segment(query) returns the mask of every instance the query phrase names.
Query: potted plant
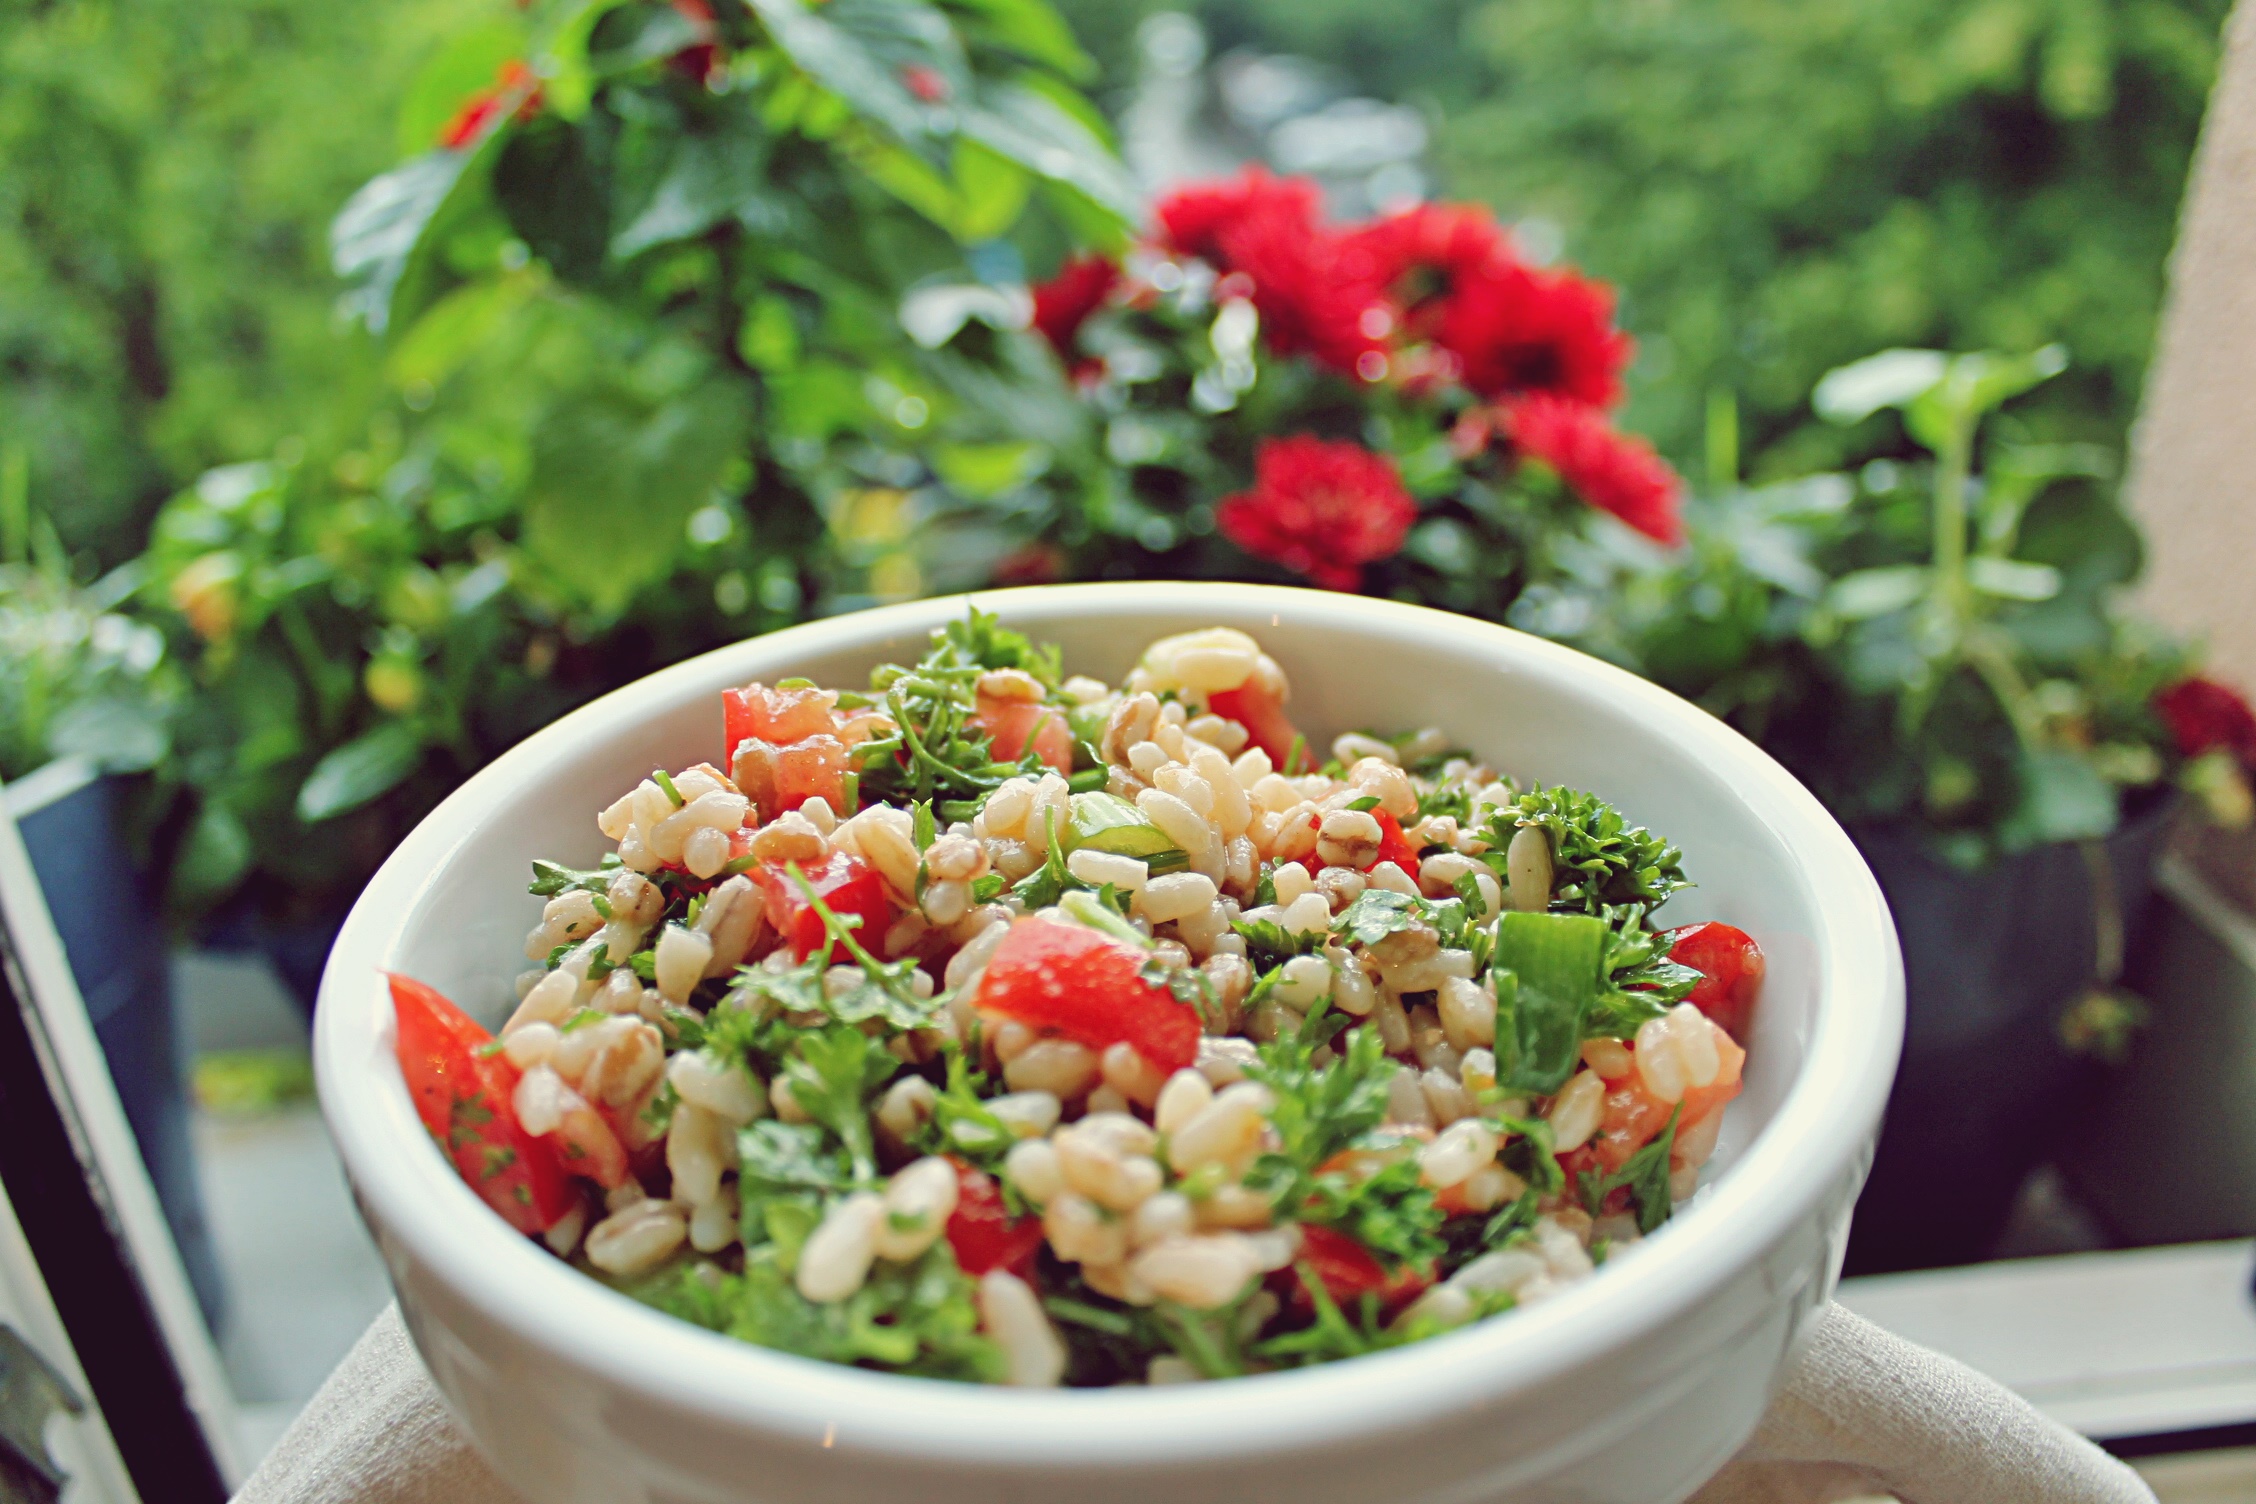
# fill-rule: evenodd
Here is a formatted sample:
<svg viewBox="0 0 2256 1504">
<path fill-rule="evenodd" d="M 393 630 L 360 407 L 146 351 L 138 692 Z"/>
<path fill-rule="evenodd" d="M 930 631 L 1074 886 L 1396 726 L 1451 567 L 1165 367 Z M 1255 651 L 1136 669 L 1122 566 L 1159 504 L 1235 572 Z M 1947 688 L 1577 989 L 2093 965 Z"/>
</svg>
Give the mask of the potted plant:
<svg viewBox="0 0 2256 1504">
<path fill-rule="evenodd" d="M 162 509 L 144 562 L 143 608 L 165 625 L 196 691 L 175 733 L 193 809 L 171 880 L 175 904 L 270 951 L 309 1003 L 335 920 L 396 839 L 472 768 L 564 710 L 675 659 L 815 613 L 985 580 L 1023 534 L 1013 493 L 1042 463 L 1014 419 L 1071 406 L 1024 326 L 1026 268 L 1047 270 L 1070 245 L 1115 243 L 1135 195 L 1079 85 L 1094 69 L 1041 0 L 1004 6 L 875 0 L 842 10 L 787 0 L 548 0 L 462 30 L 404 101 L 402 133 L 432 146 L 356 194 L 332 228 L 349 307 L 384 339 L 390 396 L 333 452 L 286 451 L 211 472 Z"/>
<path fill-rule="evenodd" d="M 2256 776 L 2256 710 L 2229 686 L 2198 678 L 2175 686 L 2157 703 L 2182 751 L 2210 770 L 2200 780 L 2199 817 L 2178 821 L 2158 869 L 2158 898 L 2148 940 L 2129 958 L 2128 981 L 2168 1026 L 2141 1031 L 2068 1148 L 2061 1164 L 2079 1198 L 2113 1233 L 2135 1244 L 2207 1241 L 2256 1235 L 2256 1139 L 2246 1078 L 2256 1049 L 2256 803 L 2249 795 L 2249 779 Z M 2149 1146 L 2175 1136 L 2203 1146 L 2199 1154 L 2156 1156 Z"/>
<path fill-rule="evenodd" d="M 1353 226 L 1324 223 L 1315 183 L 1251 169 L 1236 179 L 1181 188 L 1156 204 L 1148 231 L 1124 257 L 1081 256 L 1034 292 L 1034 323 L 1051 343 L 1089 416 L 1089 448 L 1059 458 L 1051 518 L 1021 565 L 1028 573 L 1272 579 L 1399 596 L 1499 620 L 1592 538 L 1600 511 L 1664 544 L 1679 540 L 1680 480 L 1646 443 L 1614 426 L 1632 343 L 1614 322 L 1612 290 L 1569 269 L 1534 266 L 1484 207 L 1424 203 Z"/>
<path fill-rule="evenodd" d="M 25 451 L 0 450 L 0 775 L 7 814 L 16 822 L 158 1196 L 208 1321 L 217 1326 L 225 1294 L 209 1238 L 190 1145 L 185 1066 L 175 1025 L 166 926 L 151 873 L 161 862 L 160 813 L 178 684 L 159 632 L 118 612 L 134 588 L 130 569 L 88 585 L 79 582 L 49 520 L 32 509 Z"/>
<path fill-rule="evenodd" d="M 2065 354 L 2053 346 L 2025 356 L 1894 350 L 1829 373 L 1813 396 L 1819 416 L 1840 424 L 1900 424 L 1899 455 L 1860 470 L 1761 487 L 1723 486 L 1691 507 L 1691 546 L 1680 556 L 1594 573 L 1578 588 L 1590 624 L 1580 637 L 1725 716 L 1772 751 L 1842 817 L 1883 882 L 1904 943 L 1911 1002 L 1904 1060 L 1848 1262 L 1864 1271 L 1969 1261 L 1993 1243 L 2025 1173 L 2058 1147 L 2087 1085 L 2088 1056 L 2115 1053 L 2141 1010 L 2115 983 L 2143 916 L 2172 789 L 2237 779 L 2229 759 L 2177 740 L 2163 711 L 2189 672 L 2185 649 L 2118 611 L 2114 596 L 2138 569 L 2138 535 L 2104 488 L 2109 456 L 2086 446 L 2035 443 L 1993 412 L 2065 367 Z"/>
</svg>

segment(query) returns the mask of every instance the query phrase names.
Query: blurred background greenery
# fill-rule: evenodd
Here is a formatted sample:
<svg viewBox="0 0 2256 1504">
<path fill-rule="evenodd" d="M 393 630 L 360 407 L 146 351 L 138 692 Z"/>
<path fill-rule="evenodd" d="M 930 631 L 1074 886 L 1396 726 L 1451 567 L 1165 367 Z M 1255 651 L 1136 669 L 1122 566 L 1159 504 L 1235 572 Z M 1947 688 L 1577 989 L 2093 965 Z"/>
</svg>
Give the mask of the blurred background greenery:
<svg viewBox="0 0 2256 1504">
<path fill-rule="evenodd" d="M 138 552 L 155 507 L 207 467 L 292 446 L 334 449 L 340 436 L 359 429 L 378 390 L 374 345 L 340 327 L 326 244 L 328 221 L 359 183 L 400 154 L 395 124 L 404 91 L 440 42 L 460 25 L 460 5 L 418 0 L 335 6 L 310 0 L 8 0 L 0 23 L 0 311 L 0 430 L 28 451 L 35 499 L 71 548 L 113 565 Z"/>
<path fill-rule="evenodd" d="M 1412 0 L 1379 8 L 1354 0 L 1209 0 L 1194 6 L 1219 54 L 1235 47 L 1302 53 L 1340 72 L 1357 90 L 1419 106 L 1431 120 L 1441 190 L 1538 221 L 1535 238 L 1623 290 L 1623 321 L 1643 341 L 1627 421 L 1690 470 L 1701 456 L 1706 393 L 1735 390 L 1744 416 L 1743 448 L 1757 477 L 1797 475 L 1852 459 L 1872 436 L 1815 422 L 1806 397 L 1822 372 L 1888 345 L 2025 350 L 2060 340 L 2074 356 L 2074 371 L 2018 413 L 2038 435 L 2120 446 L 2138 399 L 2184 180 L 2229 0 Z M 1062 7 L 1120 89 L 1134 76 L 1136 25 L 1170 0 L 1065 0 Z"/>
<path fill-rule="evenodd" d="M 972 287 L 1047 275 L 1068 238 L 1104 241 L 1118 226 L 978 152 L 935 177 L 810 106 L 741 114 L 768 79 L 745 51 L 735 83 L 699 76 L 714 20 L 702 0 L 611 7 L 596 127 L 559 108 L 515 135 L 487 200 L 383 273 L 409 272 L 387 345 L 332 266 L 331 222 L 362 185 L 412 191 L 457 110 L 567 6 L 432 0 L 0 0 L 0 464 L 12 592 L 69 604 L 39 674 L 0 675 L 18 774 L 44 750 L 88 750 L 187 787 L 161 836 L 185 910 L 207 909 L 262 873 L 272 902 L 334 910 L 410 821 L 473 766 L 566 707 L 668 660 L 809 614 L 1063 568 L 1035 542 L 1095 429 Z M 1529 251 L 1612 280 L 1639 346 L 1625 419 L 1710 492 L 1921 455 L 1892 413 L 1826 424 L 1807 405 L 1820 374 L 1885 346 L 2068 352 L 2066 371 L 2020 399 L 1990 430 L 2001 443 L 2078 446 L 2063 489 L 2110 549 L 2109 590 L 2138 565 L 2104 481 L 2135 412 L 2177 210 L 2228 0 L 1398 0 L 1066 0 L 1058 7 L 1094 62 L 1042 20 L 1028 34 L 1067 110 L 1085 87 L 1141 168 L 1138 137 L 1173 134 L 1177 175 L 1259 156 L 1298 172 L 1285 136 L 1328 109 L 1335 209 L 1355 215 L 1417 191 L 1491 203 Z M 671 447 L 643 469 L 582 462 L 632 430 Z M 1023 25 L 1039 6 L 950 0 L 969 25 Z M 1741 635 L 1679 686 L 1704 693 L 1761 634 Z M 104 708 L 41 728 L 70 675 Z M 135 601 L 170 637 L 160 666 L 147 635 L 105 618 Z M 165 705 L 159 728 L 127 715 L 126 672 Z M 894 314 L 913 293 L 946 328 L 909 339 Z M 711 253 L 735 216 L 755 250 Z M 1383 171 L 1355 153 L 1392 131 Z"/>
<path fill-rule="evenodd" d="M 1861 437 L 1810 421 L 1805 394 L 1822 371 L 1887 344 L 2023 349 L 2064 341 L 2076 365 L 2020 415 L 2041 436 L 2120 444 L 2138 397 L 2176 206 L 2213 63 L 2225 0 L 1857 0 L 1814 7 L 1769 0 L 1409 0 L 1377 10 L 1357 0 L 1210 0 L 1194 6 L 1214 49 L 1300 53 L 1337 72 L 1349 89 L 1418 106 L 1431 119 L 1438 185 L 1556 234 L 1555 249 L 1625 289 L 1624 320 L 1642 341 L 1629 420 L 1680 462 L 1698 462 L 1706 392 L 1738 392 L 1753 473 L 1787 475 L 1839 462 Z M 29 448 L 36 497 L 70 546 L 112 565 L 136 552 L 155 506 L 210 466 L 276 451 L 336 458 L 360 445 L 383 385 L 373 343 L 338 320 L 325 226 L 356 185 L 418 143 L 400 140 L 401 104 L 428 59 L 476 20 L 461 4 L 384 0 L 340 7 L 307 0 L 12 0 L 0 13 L 0 316 L 0 428 Z M 1165 0 L 1070 0 L 1061 8 L 1105 71 L 1099 99 L 1117 108 L 1135 82 L 1137 29 Z"/>
</svg>

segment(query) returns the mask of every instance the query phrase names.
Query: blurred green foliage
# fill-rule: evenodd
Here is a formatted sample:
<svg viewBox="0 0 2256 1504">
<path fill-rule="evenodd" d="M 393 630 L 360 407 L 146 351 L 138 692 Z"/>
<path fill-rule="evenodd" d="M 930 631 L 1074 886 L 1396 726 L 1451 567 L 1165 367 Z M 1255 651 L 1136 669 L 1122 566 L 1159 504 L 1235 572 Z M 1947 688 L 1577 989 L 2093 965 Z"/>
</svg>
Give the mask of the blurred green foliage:
<svg viewBox="0 0 2256 1504">
<path fill-rule="evenodd" d="M 2028 349 L 2056 340 L 2071 348 L 2074 371 L 2022 405 L 2020 420 L 2047 437 L 2119 444 L 2136 407 L 2183 183 L 2211 77 L 2226 0 L 1850 0 L 1818 5 L 1765 0 L 1492 0 L 1470 16 L 1463 41 L 1490 71 L 1480 102 L 1450 117 L 1443 144 L 1453 188 L 1559 222 L 1570 255 L 1627 289 L 1625 321 L 1647 341 L 1630 421 L 1677 455 L 1694 453 L 1707 391 L 1739 393 L 1757 474 L 1791 475 L 1825 467 L 1852 453 L 1860 434 L 1812 423 L 1802 402 L 1822 372 L 1886 345 Z"/>
<path fill-rule="evenodd" d="M 30 507 L 28 451 L 19 444 L 0 444 L 0 780 L 17 779 L 57 757 L 82 757 L 109 771 L 136 772 L 157 767 L 171 749 L 168 722 L 181 687 L 158 629 L 118 611 L 131 595 L 138 572 L 129 566 L 83 587 L 50 520 Z"/>
<path fill-rule="evenodd" d="M 351 895 L 399 836 L 471 770 L 574 705 L 682 657 L 813 614 L 985 581 L 1022 529 L 991 495 L 1029 480 L 1026 391 L 1072 406 L 1010 291 L 1076 243 L 1117 241 L 1134 196 L 1096 113 L 1073 86 L 1092 69 L 1042 0 L 829 0 L 551 0 L 464 14 L 403 94 L 396 136 L 405 160 L 349 195 L 330 230 L 346 303 L 380 354 L 380 388 L 333 456 L 298 449 L 209 471 L 165 505 L 154 527 L 143 588 L 199 688 L 175 731 L 194 806 L 174 872 L 174 898 L 192 912 L 243 887 L 272 909 L 315 912 Z"/>
<path fill-rule="evenodd" d="M 2185 764 L 2152 701 L 2192 667 L 2186 647 L 2123 612 L 2118 597 L 2140 567 L 2139 535 L 2109 494 L 2113 455 L 2097 445 L 2036 442 L 2001 406 L 2027 406 L 2067 365 L 2059 345 L 2024 356 L 1893 349 L 1826 374 L 1811 404 L 1820 422 L 1885 430 L 1913 457 L 1750 486 L 1737 484 L 1728 407 L 1718 404 L 1710 491 L 1690 507 L 1691 546 L 1672 557 L 1593 571 L 1546 603 L 1552 630 L 1693 698 L 1761 743 L 1849 823 L 1922 830 L 1939 856 L 1964 868 L 2045 843 L 2106 837 L 2128 801 L 2157 794 Z"/>
<path fill-rule="evenodd" d="M 1114 99 L 1134 81 L 1136 23 L 1163 8 L 1198 15 L 1216 53 L 1238 46 L 1305 53 L 1336 70 L 1350 87 L 1423 106 L 1436 120 L 1436 164 L 1445 194 L 1487 201 L 1507 218 L 1540 220 L 1568 259 L 1624 289 L 1623 321 L 1643 341 L 1627 422 L 1681 462 L 1697 459 L 1708 392 L 1736 393 L 1754 473 L 1784 477 L 1871 455 L 1874 430 L 1843 431 L 1810 421 L 1804 398 L 1822 372 L 1886 345 L 2026 349 L 2059 340 L 2074 354 L 2073 371 L 2021 406 L 2019 420 L 2050 437 L 2121 445 L 2139 396 L 2180 195 L 2213 72 L 2227 0 L 1423 0 L 1378 8 L 1349 0 L 1067 0 L 1066 10 L 1105 65 Z"/>
<path fill-rule="evenodd" d="M 1151 15 L 1172 10 L 1194 15 L 1207 32 L 1210 56 L 1237 49 L 1307 56 L 1329 67 L 1354 88 L 1385 99 L 1421 105 L 1443 115 L 1475 99 L 1492 75 L 1484 60 L 1460 44 L 1468 21 L 1481 9 L 1481 0 L 1416 0 L 1380 7 L 1365 0 L 1062 0 L 1059 7 L 1103 69 L 1108 89 L 1128 88 L 1136 74 L 1136 28 Z"/>
<path fill-rule="evenodd" d="M 0 9 L 0 430 L 26 447 L 35 496 L 73 552 L 95 549 L 104 566 L 130 557 L 157 502 L 207 466 L 294 445 L 321 451 L 364 418 L 377 375 L 372 345 L 343 331 L 324 239 L 326 221 L 355 185 L 396 153 L 392 105 L 438 39 L 459 23 L 456 0 L 381 0 L 367 4 L 319 4 L 301 0 L 14 0 Z"/>
</svg>

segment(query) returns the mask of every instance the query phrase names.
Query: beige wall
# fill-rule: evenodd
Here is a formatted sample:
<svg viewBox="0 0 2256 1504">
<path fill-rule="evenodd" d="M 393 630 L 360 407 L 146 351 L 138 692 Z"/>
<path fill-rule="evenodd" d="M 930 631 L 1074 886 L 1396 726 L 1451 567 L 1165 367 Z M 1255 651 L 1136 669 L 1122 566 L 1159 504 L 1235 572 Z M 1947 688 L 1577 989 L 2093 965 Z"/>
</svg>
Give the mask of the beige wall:
<svg viewBox="0 0 2256 1504">
<path fill-rule="evenodd" d="M 2171 289 L 2132 449 L 2129 502 L 2148 532 L 2149 564 L 2140 594 L 2142 605 L 2167 624 L 2207 640 L 2212 671 L 2246 688 L 2256 688 L 2256 0 L 2242 0 L 2227 25 L 2226 52 L 2194 167 L 2171 272 Z"/>
</svg>

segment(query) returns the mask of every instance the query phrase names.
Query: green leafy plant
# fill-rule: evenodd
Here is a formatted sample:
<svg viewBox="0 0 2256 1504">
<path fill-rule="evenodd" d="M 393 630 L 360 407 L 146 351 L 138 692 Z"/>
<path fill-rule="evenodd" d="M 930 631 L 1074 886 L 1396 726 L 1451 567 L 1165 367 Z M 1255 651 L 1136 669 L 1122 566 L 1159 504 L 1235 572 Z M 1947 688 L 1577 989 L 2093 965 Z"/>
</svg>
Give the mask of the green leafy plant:
<svg viewBox="0 0 2256 1504">
<path fill-rule="evenodd" d="M 1433 96 L 1448 103 L 1437 151 L 1452 188 L 1491 202 L 1636 294 L 1627 321 L 1652 356 L 1633 376 L 1632 419 L 1673 456 L 1697 456 L 1711 390 L 1741 394 L 1752 474 L 1771 481 L 1863 461 L 1887 435 L 1815 421 L 1803 400 L 1822 372 L 1886 345 L 2023 349 L 2065 340 L 2079 365 L 2023 404 L 2030 431 L 2053 440 L 2120 444 L 2136 408 L 2182 190 L 2218 55 L 2224 0 L 1993 0 L 1864 0 L 1783 10 L 1758 0 L 1486 0 L 1424 11 L 1425 25 L 1452 32 L 1434 56 Z"/>
<path fill-rule="evenodd" d="M 341 7 L 312 0 L 56 0 L 0 12 L 0 159 L 10 164 L 0 198 L 0 314 L 9 375 L 0 386 L 0 431 L 24 446 L 41 499 L 83 575 L 121 564 L 142 549 L 150 517 L 165 498 L 208 466 L 281 451 L 324 466 L 349 451 L 381 387 L 381 358 L 372 341 L 339 332 L 323 229 L 339 203 L 397 152 L 394 107 L 431 50 L 494 6 L 449 0 L 383 0 Z"/>
<path fill-rule="evenodd" d="M 434 145 L 366 185 L 336 218 L 331 241 L 351 312 L 380 339 L 388 390 L 357 446 L 326 465 L 295 455 L 213 471 L 164 507 L 146 560 L 147 600 L 168 619 L 200 694 L 182 734 L 182 770 L 197 799 L 174 890 L 193 909 L 242 889 L 287 908 L 322 909 L 351 894 L 406 826 L 472 768 L 571 705 L 679 657 L 821 611 L 983 580 L 1013 534 L 991 482 L 1019 465 L 977 438 L 1007 426 L 998 392 L 1055 378 L 1023 332 L 1023 278 L 1075 244 L 1116 240 L 1134 197 L 1095 113 L 1074 87 L 1090 66 L 1045 6 L 862 0 L 811 7 L 794 0 L 551 0 L 459 30 L 401 104 L 400 139 Z"/>
<path fill-rule="evenodd" d="M 2187 675 L 2187 652 L 2121 612 L 2114 596 L 2138 568 L 2138 535 L 2103 487 L 2111 456 L 2091 446 L 2036 443 L 1995 410 L 2064 370 L 2064 352 L 2048 346 L 2026 356 L 1893 350 L 1835 371 L 1818 384 L 1813 406 L 1829 422 L 1858 425 L 1893 411 L 1919 457 L 1767 487 L 1727 487 L 1692 508 L 1693 546 L 1680 558 L 1615 576 L 1586 599 L 1593 623 L 1584 637 L 1730 719 L 1768 746 L 1846 819 L 1922 826 L 1944 856 L 1965 866 L 2048 842 L 2093 839 L 2113 830 L 2125 799 L 2160 787 L 2184 765 L 2180 746 L 2155 708 L 2156 695 Z"/>
<path fill-rule="evenodd" d="M 134 576 L 128 569 L 83 586 L 50 519 L 31 507 L 28 451 L 13 445 L 0 450 L 0 779 L 16 779 L 56 757 L 84 757 L 107 771 L 138 772 L 159 766 L 171 749 L 170 723 L 180 687 L 161 634 L 117 610 L 131 598 Z"/>
</svg>

